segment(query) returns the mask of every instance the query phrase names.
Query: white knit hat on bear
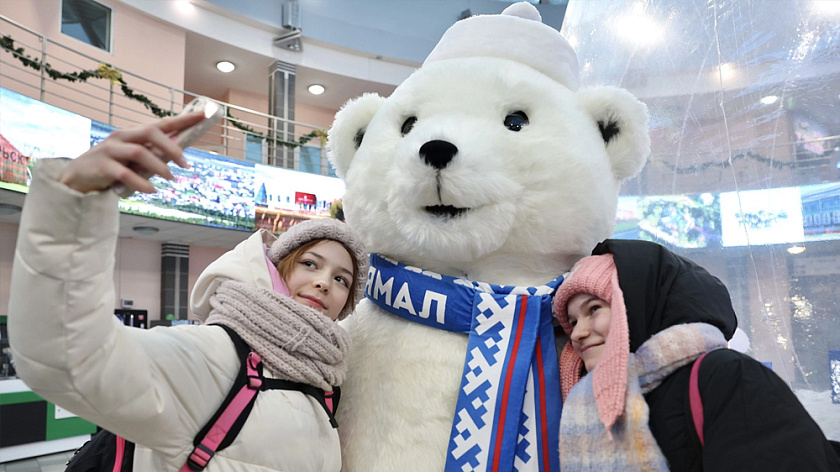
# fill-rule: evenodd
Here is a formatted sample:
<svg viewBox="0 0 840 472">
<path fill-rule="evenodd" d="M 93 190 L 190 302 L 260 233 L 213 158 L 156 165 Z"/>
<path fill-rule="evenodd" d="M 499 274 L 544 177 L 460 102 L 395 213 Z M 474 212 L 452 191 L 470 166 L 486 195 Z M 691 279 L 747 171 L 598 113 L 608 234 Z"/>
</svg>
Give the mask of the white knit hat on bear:
<svg viewBox="0 0 840 472">
<path fill-rule="evenodd" d="M 496 57 L 513 61 L 529 66 L 561 83 L 571 90 L 576 91 L 579 87 L 579 65 L 577 55 L 569 43 L 556 29 L 544 24 L 537 8 L 527 2 L 520 2 L 511 5 L 498 15 L 477 15 L 457 22 L 446 31 L 436 46 L 426 59 L 424 64 L 449 59 L 471 57 Z"/>
</svg>

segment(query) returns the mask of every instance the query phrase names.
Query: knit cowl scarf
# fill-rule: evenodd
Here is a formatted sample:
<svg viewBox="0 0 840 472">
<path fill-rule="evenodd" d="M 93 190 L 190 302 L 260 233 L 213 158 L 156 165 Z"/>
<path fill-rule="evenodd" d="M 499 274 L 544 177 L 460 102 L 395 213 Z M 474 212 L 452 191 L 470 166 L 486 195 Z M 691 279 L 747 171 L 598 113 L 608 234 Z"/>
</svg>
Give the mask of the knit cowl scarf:
<svg viewBox="0 0 840 472">
<path fill-rule="evenodd" d="M 349 349 L 349 336 L 346 331 L 324 314 L 271 290 L 259 288 L 233 280 L 228 280 L 221 283 L 210 300 L 212 309 L 205 323 L 226 326 L 234 330 L 261 358 L 274 377 L 307 384 L 329 392 L 344 381 L 347 369 L 345 359 Z"/>
<path fill-rule="evenodd" d="M 672 326 L 656 334 L 642 344 L 636 352 L 629 355 L 626 379 L 626 390 L 620 406 L 623 412 L 608 431 L 599 416 L 597 400 L 593 390 L 592 373 L 580 378 L 580 362 L 568 362 L 576 356 L 573 350 L 570 356 L 565 350 L 571 350 L 570 342 L 561 356 L 561 369 L 576 372 L 578 380 L 568 391 L 569 383 L 561 386 L 567 396 L 563 406 L 560 429 L 560 457 L 561 469 L 565 472 L 590 471 L 668 471 L 667 463 L 648 426 L 649 409 L 643 395 L 658 387 L 665 378 L 678 369 L 692 362 L 703 353 L 726 346 L 726 340 L 719 329 L 706 323 L 691 323 Z"/>
</svg>

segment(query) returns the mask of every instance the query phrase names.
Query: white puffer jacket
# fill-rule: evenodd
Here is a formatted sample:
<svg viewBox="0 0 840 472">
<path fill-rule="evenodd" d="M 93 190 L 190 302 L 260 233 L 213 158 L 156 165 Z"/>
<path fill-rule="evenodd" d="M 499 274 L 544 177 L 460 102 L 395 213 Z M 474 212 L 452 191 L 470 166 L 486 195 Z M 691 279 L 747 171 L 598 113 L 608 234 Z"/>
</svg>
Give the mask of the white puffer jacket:
<svg viewBox="0 0 840 472">
<path fill-rule="evenodd" d="M 125 327 L 112 315 L 115 299 L 113 275 L 118 226 L 117 195 L 110 191 L 79 194 L 56 181 L 67 160 L 43 159 L 36 164 L 33 184 L 23 210 L 12 275 L 8 323 L 10 341 L 18 374 L 34 392 L 80 416 L 138 444 L 135 456 L 135 471 L 178 471 L 191 451 L 194 437 L 213 415 L 228 392 L 240 367 L 234 345 L 222 328 L 213 326 L 162 327 L 149 330 Z M 341 464 L 338 436 L 321 406 L 313 399 L 297 391 L 270 390 L 261 392 L 246 424 L 232 445 L 215 455 L 205 472 L 263 471 L 339 471 Z M 244 265 L 263 272 L 250 279 L 270 289 L 270 278 L 261 252 L 255 252 L 259 260 L 232 265 L 239 272 Z"/>
</svg>

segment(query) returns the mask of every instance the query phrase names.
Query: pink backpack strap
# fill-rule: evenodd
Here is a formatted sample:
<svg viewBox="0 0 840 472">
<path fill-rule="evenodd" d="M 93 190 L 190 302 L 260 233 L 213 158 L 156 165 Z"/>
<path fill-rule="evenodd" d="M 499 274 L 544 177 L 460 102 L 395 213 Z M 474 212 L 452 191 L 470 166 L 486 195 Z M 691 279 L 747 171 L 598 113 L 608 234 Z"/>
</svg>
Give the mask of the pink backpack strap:
<svg viewBox="0 0 840 472">
<path fill-rule="evenodd" d="M 699 383 L 698 379 L 699 369 L 701 362 L 708 353 L 708 351 L 697 358 L 693 364 L 691 371 L 689 382 L 689 396 L 691 411 L 694 425 L 702 447 L 704 444 L 704 436 L 703 432 L 704 426 L 704 418 L 702 401 L 699 390 Z"/>
<path fill-rule="evenodd" d="M 181 468 L 179 472 L 201 471 L 214 455 L 219 445 L 224 439 L 234 423 L 239 417 L 259 391 L 263 382 L 257 369 L 262 360 L 256 353 L 252 352 L 248 356 L 247 369 L 248 383 L 242 387 L 228 406 L 195 448 L 188 458 L 187 463 Z"/>
<path fill-rule="evenodd" d="M 121 471 L 124 458 L 125 454 L 126 444 L 126 440 L 121 436 L 116 436 L 116 445 L 114 465 L 112 472 L 119 472 Z"/>
</svg>

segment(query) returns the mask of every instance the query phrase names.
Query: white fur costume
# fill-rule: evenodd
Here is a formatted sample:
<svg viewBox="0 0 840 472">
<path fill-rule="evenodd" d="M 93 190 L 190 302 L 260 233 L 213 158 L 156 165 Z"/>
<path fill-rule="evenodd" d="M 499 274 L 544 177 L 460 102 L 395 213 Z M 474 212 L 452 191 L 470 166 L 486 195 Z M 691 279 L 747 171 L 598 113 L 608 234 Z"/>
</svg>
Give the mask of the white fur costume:
<svg viewBox="0 0 840 472">
<path fill-rule="evenodd" d="M 646 107 L 624 90 L 608 87 L 578 90 L 577 58 L 560 33 L 541 23 L 537 10 L 527 2 L 510 6 L 502 15 L 477 16 L 456 23 L 445 35 L 425 63 L 388 98 L 368 94 L 348 103 L 338 114 L 329 136 L 330 157 L 347 186 L 344 207 L 348 223 L 362 235 L 368 250 L 431 271 L 488 283 L 526 286 L 542 284 L 566 272 L 599 241 L 612 235 L 619 183 L 641 171 L 649 151 Z M 344 325 L 353 336 L 348 377 L 343 388 L 339 419 L 344 471 L 430 471 L 443 469 L 466 352 L 467 336 L 431 328 L 390 315 L 365 299 Z"/>
</svg>

